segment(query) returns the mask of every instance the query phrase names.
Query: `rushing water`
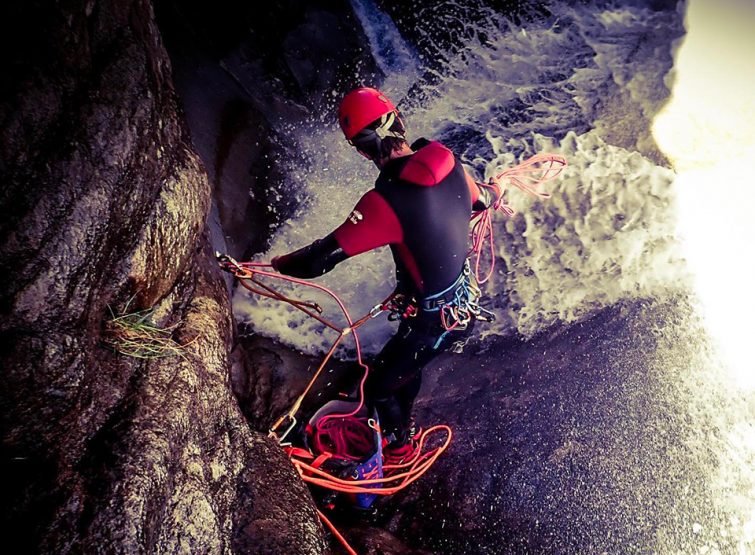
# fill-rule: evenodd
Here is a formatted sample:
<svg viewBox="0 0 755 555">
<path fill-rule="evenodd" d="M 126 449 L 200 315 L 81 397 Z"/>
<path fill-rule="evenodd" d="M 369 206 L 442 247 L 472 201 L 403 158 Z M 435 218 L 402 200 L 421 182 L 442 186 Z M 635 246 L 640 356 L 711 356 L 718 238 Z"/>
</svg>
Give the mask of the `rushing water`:
<svg viewBox="0 0 755 555">
<path fill-rule="evenodd" d="M 695 281 L 682 257 L 677 236 L 675 174 L 662 161 L 645 129 L 670 93 L 666 87 L 676 44 L 669 39 L 683 35 L 679 10 L 653 10 L 641 4 L 570 7 L 568 3 L 551 5 L 553 15 L 519 26 L 493 12 L 469 25 L 473 30 L 441 69 L 425 67 L 415 50 L 403 42 L 392 22 L 368 0 L 353 1 L 381 69 L 389 76 L 385 83 L 376 83 L 401 104 L 411 138 L 425 136 L 439 139 L 454 149 L 481 179 L 538 151 L 564 154 L 571 165 L 551 187 L 552 199 L 541 201 L 512 190 L 510 200 L 518 214 L 511 218 L 496 215 L 496 270 L 485 292 L 499 320 L 483 334 L 534 337 L 542 331 L 578 322 L 602 309 L 631 299 L 662 298 L 673 292 L 691 292 Z M 645 367 L 661 373 L 674 417 L 684 422 L 686 453 L 706 453 L 699 475 L 714 498 L 708 514 L 691 502 L 679 504 L 692 514 L 667 522 L 689 524 L 689 540 L 680 546 L 679 537 L 659 524 L 653 545 L 628 543 L 643 552 L 752 552 L 755 548 L 755 453 L 752 406 L 729 379 L 704 335 L 681 333 L 688 325 L 677 317 L 665 332 L 663 323 L 651 322 L 648 332 L 661 339 Z M 293 165 L 287 170 L 290 181 L 305 194 L 297 214 L 279 230 L 265 259 L 307 244 L 338 226 L 361 195 L 371 187 L 378 171 L 346 145 L 335 125 L 313 131 L 298 129 L 292 138 L 311 159 L 309 166 Z M 236 316 L 256 330 L 307 352 L 320 352 L 334 340 L 318 324 L 283 306 L 238 293 L 234 301 Z M 318 281 L 336 290 L 355 316 L 360 316 L 392 290 L 390 254 L 385 249 L 347 261 Z M 361 340 L 370 351 L 378 349 L 391 330 L 382 322 L 364 327 Z M 624 360 L 622 368 L 640 366 L 636 361 Z M 624 421 L 616 429 L 640 425 Z M 311 293 L 298 290 L 295 294 L 311 299 Z M 657 434 L 666 434 L 660 421 Z M 636 389 L 632 399 L 642 399 Z"/>
<path fill-rule="evenodd" d="M 487 290 L 500 316 L 495 333 L 507 334 L 516 331 L 528 337 L 556 322 L 570 322 L 627 296 L 639 296 L 679 280 L 681 266 L 674 250 L 671 182 L 674 174 L 633 150 L 607 143 L 599 131 L 602 106 L 624 86 L 637 110 L 653 111 L 666 91 L 646 92 L 651 82 L 660 87 L 671 63 L 667 36 L 678 18 L 674 13 L 624 8 L 594 12 L 564 7 L 562 14 L 526 28 L 517 28 L 509 20 L 491 13 L 487 21 L 486 45 L 475 41 L 465 45 L 439 76 L 413 84 L 393 76 L 382 86 L 404 111 L 411 138 L 426 136 L 441 140 L 455 150 L 481 179 L 538 151 L 564 154 L 571 165 L 553 186 L 551 201 L 537 202 L 514 190 L 509 198 L 519 214 L 509 220 L 499 215 L 496 220 L 497 273 Z M 296 140 L 313 161 L 309 167 L 292 166 L 287 175 L 306 195 L 297 215 L 277 233 L 267 258 L 307 244 L 340 224 L 361 195 L 371 187 L 377 172 L 373 165 L 359 156 L 344 142 L 335 124 L 310 133 L 299 129 Z M 340 294 L 355 315 L 361 315 L 391 291 L 391 262 L 387 251 L 359 256 L 321 279 Z M 236 313 L 256 328 L 307 351 L 322 349 L 327 343 L 317 325 L 283 307 L 245 297 L 236 299 Z M 378 17 L 364 19 L 372 24 L 385 25 L 367 34 L 384 37 L 377 51 L 383 68 L 413 75 L 423 72 L 406 60 L 412 49 L 397 47 L 397 30 Z M 384 326 L 362 334 L 368 348 L 376 349 L 386 337 Z M 654 54 L 665 44 L 666 54 L 638 59 L 632 55 L 640 49 Z M 634 144 L 634 137 L 623 137 L 620 142 Z M 356 3 L 363 11 L 368 2 L 361 0 Z"/>
</svg>

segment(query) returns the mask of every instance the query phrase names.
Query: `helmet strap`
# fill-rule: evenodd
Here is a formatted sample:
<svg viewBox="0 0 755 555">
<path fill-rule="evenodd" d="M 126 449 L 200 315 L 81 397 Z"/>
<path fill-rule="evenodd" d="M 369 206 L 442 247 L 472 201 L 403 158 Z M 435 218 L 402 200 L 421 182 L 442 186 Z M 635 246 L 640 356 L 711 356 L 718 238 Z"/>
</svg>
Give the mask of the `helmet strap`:
<svg viewBox="0 0 755 555">
<path fill-rule="evenodd" d="M 374 130 L 378 137 L 381 140 L 387 137 L 392 137 L 403 138 L 403 136 L 390 130 L 390 128 L 393 124 L 395 122 L 396 116 L 395 112 L 391 112 L 382 116 L 380 125 Z"/>
<path fill-rule="evenodd" d="M 397 116 L 395 112 L 390 112 L 381 116 L 379 125 L 374 129 L 364 129 L 355 135 L 349 142 L 351 144 L 361 151 L 367 150 L 370 146 L 379 151 L 382 140 L 388 137 L 393 137 L 401 139 L 405 139 L 405 135 L 389 130 L 395 121 Z"/>
</svg>

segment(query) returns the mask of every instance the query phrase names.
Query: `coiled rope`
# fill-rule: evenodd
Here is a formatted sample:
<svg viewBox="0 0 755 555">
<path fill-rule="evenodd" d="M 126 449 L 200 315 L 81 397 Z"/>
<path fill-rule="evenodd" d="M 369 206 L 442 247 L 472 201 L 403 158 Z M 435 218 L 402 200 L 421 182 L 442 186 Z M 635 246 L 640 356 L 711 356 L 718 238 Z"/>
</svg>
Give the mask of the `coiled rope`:
<svg viewBox="0 0 755 555">
<path fill-rule="evenodd" d="M 434 426 L 415 437 L 416 447 L 405 461 L 392 462 L 387 459 L 383 467 L 383 478 L 369 474 L 359 480 L 339 478 L 321 468 L 322 462 L 334 456 L 356 461 L 367 451 L 370 444 L 374 447 L 372 436 L 374 421 L 369 422 L 357 416 L 364 405 L 364 386 L 370 369 L 363 361 L 357 329 L 372 318 L 391 310 L 390 298 L 377 305 L 368 313 L 356 321 L 352 319 L 340 298 L 328 288 L 318 284 L 270 271 L 271 264 L 256 262 L 238 262 L 226 254 L 215 253 L 221 268 L 231 273 L 244 288 L 255 294 L 290 304 L 339 334 L 303 391 L 286 414 L 280 417 L 271 428 L 269 434 L 283 446 L 303 481 L 338 493 L 357 494 L 390 495 L 405 488 L 425 474 L 436 460 L 449 446 L 452 436 L 451 428 L 444 425 Z M 285 439 L 297 423 L 296 414 L 338 346 L 347 335 L 353 335 L 358 365 L 365 371 L 359 383 L 359 401 L 352 411 L 325 415 L 319 421 L 314 435 L 322 451 L 318 456 L 307 450 L 285 444 Z M 323 310 L 317 303 L 290 298 L 259 278 L 277 279 L 297 284 L 324 292 L 334 300 L 348 323 L 346 327 L 341 327 L 322 316 Z M 347 552 L 356 553 L 332 523 L 319 509 L 318 514 L 325 525 L 343 545 Z M 428 447 L 428 438 L 439 435 L 444 437 L 436 447 Z M 278 433 L 287 422 L 289 426 Z"/>
<path fill-rule="evenodd" d="M 557 177 L 567 165 L 567 159 L 561 155 L 551 154 L 536 154 L 516 166 L 506 169 L 490 180 L 501 186 L 501 196 L 491 207 L 496 211 L 500 212 L 510 217 L 514 215 L 515 211 L 504 199 L 504 195 L 507 184 L 513 185 L 524 192 L 542 199 L 550 198 L 551 194 L 541 189 L 545 183 Z M 480 286 L 489 280 L 494 270 L 495 264 L 495 256 L 491 210 L 487 209 L 472 215 L 471 244 L 470 255 L 475 254 L 475 276 Z M 490 266 L 486 273 L 482 273 L 480 268 L 482 256 L 486 242 L 489 246 L 487 250 L 490 257 Z"/>
</svg>

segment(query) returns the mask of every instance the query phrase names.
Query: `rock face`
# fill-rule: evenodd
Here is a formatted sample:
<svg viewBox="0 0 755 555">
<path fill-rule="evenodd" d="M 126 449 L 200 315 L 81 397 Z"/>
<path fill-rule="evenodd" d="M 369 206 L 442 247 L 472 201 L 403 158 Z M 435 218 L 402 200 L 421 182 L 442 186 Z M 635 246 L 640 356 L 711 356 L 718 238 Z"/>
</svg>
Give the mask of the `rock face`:
<svg viewBox="0 0 755 555">
<path fill-rule="evenodd" d="M 1 513 L 7 541 L 21 552 L 219 552 L 320 553 L 325 545 L 307 492 L 279 449 L 269 440 L 250 431 L 229 388 L 229 358 L 233 326 L 225 287 L 210 256 L 205 223 L 211 200 L 207 178 L 178 115 L 168 59 L 162 46 L 149 1 L 110 2 L 81 1 L 52 6 L 42 1 L 4 5 L 2 17 L 17 29 L 20 38 L 5 68 L 1 108 L 2 177 L 0 237 L 3 286 L 0 296 L 3 376 L 1 394 L 3 507 Z M 131 336 L 114 328 L 114 315 L 138 312 L 146 319 L 131 318 L 131 333 L 147 320 L 159 329 L 157 346 L 145 359 L 122 354 Z M 145 348 L 155 337 L 137 335 L 137 348 Z"/>
<path fill-rule="evenodd" d="M 425 371 L 423 388 L 415 408 L 421 425 L 447 423 L 455 432 L 453 443 L 431 471 L 402 495 L 395 496 L 382 507 L 383 525 L 411 544 L 439 553 L 459 554 L 694 552 L 707 545 L 721 552 L 736 552 L 739 539 L 737 527 L 742 520 L 737 502 L 731 502 L 731 484 L 749 482 L 750 469 L 727 448 L 727 420 L 752 413 L 752 401 L 729 393 L 711 361 L 705 331 L 683 296 L 621 303 L 571 328 L 558 328 L 524 343 L 511 340 L 488 344 L 483 352 L 469 344 L 462 355 L 447 355 Z"/>
</svg>

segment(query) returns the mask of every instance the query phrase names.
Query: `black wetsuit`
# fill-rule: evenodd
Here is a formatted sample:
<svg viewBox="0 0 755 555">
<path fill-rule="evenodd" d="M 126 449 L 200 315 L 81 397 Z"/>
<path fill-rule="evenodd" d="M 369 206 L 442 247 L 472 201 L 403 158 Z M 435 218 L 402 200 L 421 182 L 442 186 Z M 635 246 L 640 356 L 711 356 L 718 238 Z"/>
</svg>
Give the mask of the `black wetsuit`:
<svg viewBox="0 0 755 555">
<path fill-rule="evenodd" d="M 274 263 L 277 271 L 298 277 L 309 278 L 324 274 L 346 258 L 389 244 L 396 264 L 397 292 L 416 300 L 417 315 L 402 319 L 399 329 L 373 361 L 366 386 L 366 402 L 376 408 L 382 425 L 387 434 L 394 433 L 400 442 L 405 438 L 413 402 L 420 389 L 422 368 L 437 355 L 451 338 L 457 339 L 468 333 L 470 328 L 448 334 L 441 323 L 439 312 L 428 299 L 453 287 L 463 270 L 469 248 L 469 223 L 472 211 L 485 209 L 495 201 L 499 192 L 497 187 L 477 184 L 469 177 L 456 157 L 442 144 L 421 139 L 412 145 L 415 154 L 389 160 L 382 168 L 374 188 L 363 196 L 345 222 L 329 235 L 302 249 L 276 259 Z"/>
</svg>

